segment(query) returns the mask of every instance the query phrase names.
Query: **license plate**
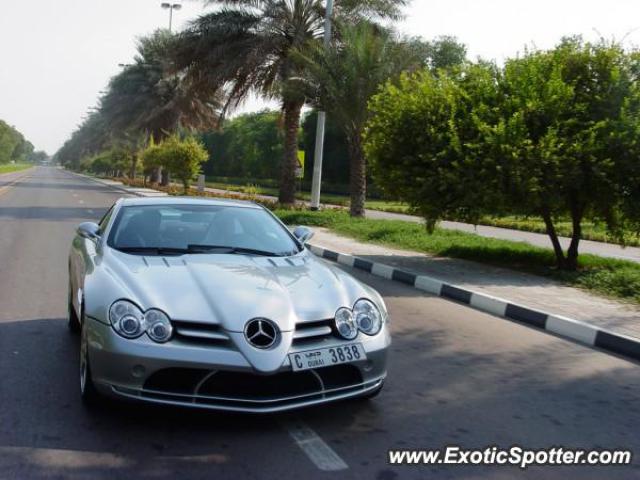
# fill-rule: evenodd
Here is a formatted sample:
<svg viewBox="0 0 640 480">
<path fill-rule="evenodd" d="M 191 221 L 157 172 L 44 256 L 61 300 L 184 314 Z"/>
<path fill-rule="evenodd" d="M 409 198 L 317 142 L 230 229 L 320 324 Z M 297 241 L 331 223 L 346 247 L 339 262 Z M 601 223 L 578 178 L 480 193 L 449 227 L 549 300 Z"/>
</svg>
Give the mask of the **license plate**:
<svg viewBox="0 0 640 480">
<path fill-rule="evenodd" d="M 293 371 L 297 371 L 311 369 L 319 368 L 358 361 L 366 360 L 366 354 L 362 345 L 358 343 L 306 351 L 288 354 Z"/>
</svg>

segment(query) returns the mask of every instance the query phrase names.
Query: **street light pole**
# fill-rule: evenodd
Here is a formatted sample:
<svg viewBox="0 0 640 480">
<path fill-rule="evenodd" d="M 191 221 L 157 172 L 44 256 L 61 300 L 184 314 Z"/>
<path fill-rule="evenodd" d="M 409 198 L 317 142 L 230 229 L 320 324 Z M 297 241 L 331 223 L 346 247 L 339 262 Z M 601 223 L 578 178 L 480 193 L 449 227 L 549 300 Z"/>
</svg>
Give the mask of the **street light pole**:
<svg viewBox="0 0 640 480">
<path fill-rule="evenodd" d="M 180 5 L 182 4 L 174 3 L 175 4 L 167 3 L 164 2 L 160 4 L 163 9 L 169 9 L 169 32 L 173 31 L 172 30 L 172 23 L 173 11 L 176 10 L 180 10 L 182 6 Z"/>
<path fill-rule="evenodd" d="M 326 112 L 320 110 L 317 117 L 316 142 L 315 148 L 311 198 L 310 208 L 313 210 L 319 209 L 320 205 L 321 182 L 325 132 L 326 116 Z M 332 29 L 333 0 L 327 0 L 325 21 L 324 38 L 324 44 L 325 50 L 329 48 L 331 39 Z"/>
</svg>

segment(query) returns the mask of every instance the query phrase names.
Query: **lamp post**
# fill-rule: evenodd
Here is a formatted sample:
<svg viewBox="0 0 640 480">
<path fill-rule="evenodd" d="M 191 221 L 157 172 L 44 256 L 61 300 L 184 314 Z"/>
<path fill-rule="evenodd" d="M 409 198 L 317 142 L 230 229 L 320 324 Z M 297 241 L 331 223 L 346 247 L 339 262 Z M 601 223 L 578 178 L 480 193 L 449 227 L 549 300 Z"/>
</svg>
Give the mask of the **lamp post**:
<svg viewBox="0 0 640 480">
<path fill-rule="evenodd" d="M 176 3 L 166 3 L 164 2 L 160 4 L 163 9 L 168 9 L 170 14 L 169 17 L 169 32 L 173 31 L 172 30 L 172 23 L 173 11 L 176 10 L 176 11 L 181 9 L 183 5 Z"/>
<path fill-rule="evenodd" d="M 321 183 L 324 143 L 326 116 L 326 112 L 320 111 L 317 118 L 316 141 L 314 157 L 314 162 L 310 208 L 313 210 L 319 209 L 320 203 Z M 325 20 L 324 37 L 324 45 L 325 49 L 329 48 L 331 39 L 332 27 L 333 0 L 327 0 Z"/>
</svg>

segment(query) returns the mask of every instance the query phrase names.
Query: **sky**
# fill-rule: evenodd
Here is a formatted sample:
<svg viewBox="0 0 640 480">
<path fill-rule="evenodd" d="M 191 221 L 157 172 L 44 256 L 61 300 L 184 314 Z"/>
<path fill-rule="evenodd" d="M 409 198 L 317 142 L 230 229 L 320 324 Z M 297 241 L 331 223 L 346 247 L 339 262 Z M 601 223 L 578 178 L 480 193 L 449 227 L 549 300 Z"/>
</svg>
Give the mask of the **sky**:
<svg viewBox="0 0 640 480">
<path fill-rule="evenodd" d="M 53 154 L 70 135 L 107 85 L 109 78 L 120 70 L 118 64 L 130 62 L 135 52 L 136 38 L 169 24 L 169 12 L 160 7 L 161 0 L 16 0 L 3 2 L 0 12 L 0 118 L 19 129 L 37 148 Z M 624 39 L 627 46 L 640 45 L 640 1 L 635 0 L 495 0 L 415 0 L 406 10 L 406 18 L 397 25 L 401 31 L 428 39 L 441 35 L 453 35 L 466 44 L 471 58 L 479 57 L 501 61 L 522 51 L 526 45 L 549 49 L 564 35 L 581 34 L 589 39 L 604 38 Z M 184 0 L 182 9 L 174 13 L 174 30 L 207 10 L 200 0 Z M 258 99 L 251 99 L 242 107 L 243 112 L 265 108 L 266 104 Z"/>
</svg>

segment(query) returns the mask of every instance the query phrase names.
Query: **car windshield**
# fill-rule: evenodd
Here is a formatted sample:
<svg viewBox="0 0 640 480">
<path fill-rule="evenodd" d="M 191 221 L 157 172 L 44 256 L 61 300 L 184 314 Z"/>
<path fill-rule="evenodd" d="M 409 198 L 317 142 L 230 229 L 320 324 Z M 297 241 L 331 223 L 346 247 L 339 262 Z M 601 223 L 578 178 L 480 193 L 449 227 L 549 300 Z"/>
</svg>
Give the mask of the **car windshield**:
<svg viewBox="0 0 640 480">
<path fill-rule="evenodd" d="M 285 256 L 297 253 L 300 249 L 289 232 L 265 210 L 258 208 L 212 205 L 167 205 L 125 206 L 120 210 L 112 228 L 107 242 L 109 246 L 123 252 L 142 255 L 169 255 L 217 253 L 242 254 L 272 256 Z"/>
</svg>

